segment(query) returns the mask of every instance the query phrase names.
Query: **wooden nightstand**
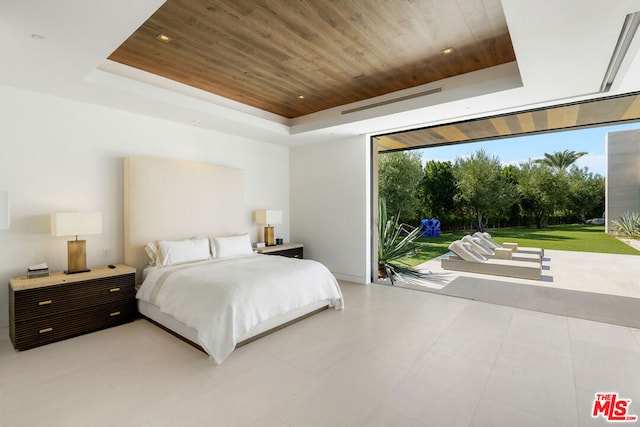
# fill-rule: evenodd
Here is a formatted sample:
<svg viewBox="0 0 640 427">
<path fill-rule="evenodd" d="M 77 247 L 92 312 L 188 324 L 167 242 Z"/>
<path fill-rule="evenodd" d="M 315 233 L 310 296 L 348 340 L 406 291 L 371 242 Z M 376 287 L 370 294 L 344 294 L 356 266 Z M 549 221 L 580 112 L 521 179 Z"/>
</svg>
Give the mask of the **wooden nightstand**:
<svg viewBox="0 0 640 427">
<path fill-rule="evenodd" d="M 271 246 L 256 249 L 258 253 L 266 254 L 271 255 L 277 255 L 294 258 L 303 258 L 303 245 L 294 243 L 285 243 L 287 244 Z"/>
<path fill-rule="evenodd" d="M 54 273 L 47 277 L 31 278 L 22 277 L 11 279 L 9 285 L 9 306 L 10 336 L 16 350 L 24 350 L 131 321 L 136 314 L 135 291 L 135 269 L 126 265 L 120 264 L 113 269 L 106 266 L 93 268 L 90 272 L 74 274 Z"/>
</svg>

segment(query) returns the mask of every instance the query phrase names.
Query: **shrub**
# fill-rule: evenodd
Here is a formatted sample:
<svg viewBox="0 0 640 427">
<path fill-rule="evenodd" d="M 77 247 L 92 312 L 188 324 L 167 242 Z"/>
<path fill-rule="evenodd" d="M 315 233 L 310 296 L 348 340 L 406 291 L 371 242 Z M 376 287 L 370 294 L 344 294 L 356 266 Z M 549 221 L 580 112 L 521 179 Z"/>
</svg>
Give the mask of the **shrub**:
<svg viewBox="0 0 640 427">
<path fill-rule="evenodd" d="M 627 212 L 616 220 L 612 220 L 612 224 L 617 234 L 627 238 L 634 239 L 640 238 L 640 214 L 633 212 Z"/>
<path fill-rule="evenodd" d="M 392 284 L 399 280 L 405 282 L 413 280 L 425 279 L 428 275 L 415 269 L 405 261 L 406 258 L 415 257 L 419 251 L 419 247 L 415 244 L 415 240 L 420 237 L 421 231 L 420 227 L 415 228 L 399 223 L 397 217 L 393 217 L 389 218 L 387 214 L 386 203 L 384 198 L 379 198 L 378 209 L 378 278 L 389 278 Z"/>
</svg>

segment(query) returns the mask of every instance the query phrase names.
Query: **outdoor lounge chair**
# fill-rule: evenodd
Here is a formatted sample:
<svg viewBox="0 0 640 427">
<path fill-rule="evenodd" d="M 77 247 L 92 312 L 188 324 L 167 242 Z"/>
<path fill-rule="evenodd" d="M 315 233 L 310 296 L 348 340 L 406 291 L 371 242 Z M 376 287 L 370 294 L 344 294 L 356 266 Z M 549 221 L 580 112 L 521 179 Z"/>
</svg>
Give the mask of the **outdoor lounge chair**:
<svg viewBox="0 0 640 427">
<path fill-rule="evenodd" d="M 488 246 L 489 245 L 493 248 L 504 248 L 511 249 L 514 253 L 527 254 L 535 254 L 539 256 L 541 261 L 544 257 L 544 248 L 525 247 L 521 247 L 516 243 L 506 242 L 501 245 L 494 241 L 489 233 L 483 232 L 477 232 L 472 236 L 482 238 Z"/>
<path fill-rule="evenodd" d="M 485 240 L 478 237 L 467 235 L 461 239 L 463 242 L 471 244 L 474 251 L 489 259 L 497 259 L 521 261 L 540 263 L 543 261 L 540 256 L 536 254 L 524 253 L 517 253 L 508 248 L 498 247 L 497 248 L 489 247 Z"/>
<path fill-rule="evenodd" d="M 488 259 L 476 252 L 470 244 L 458 240 L 451 243 L 448 247 L 453 253 L 441 258 L 441 265 L 443 269 L 466 272 L 520 278 L 540 280 L 541 272 L 542 268 L 541 264 L 525 261 L 506 260 L 496 259 Z"/>
</svg>

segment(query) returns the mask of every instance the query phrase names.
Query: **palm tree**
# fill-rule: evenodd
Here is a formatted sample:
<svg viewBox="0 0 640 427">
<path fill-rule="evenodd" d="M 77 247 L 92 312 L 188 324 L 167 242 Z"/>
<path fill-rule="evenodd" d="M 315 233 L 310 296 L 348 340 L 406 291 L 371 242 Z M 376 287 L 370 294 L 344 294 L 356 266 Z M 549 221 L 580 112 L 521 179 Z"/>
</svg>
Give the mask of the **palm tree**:
<svg viewBox="0 0 640 427">
<path fill-rule="evenodd" d="M 549 166 L 558 170 L 565 170 L 581 157 L 587 154 L 587 152 L 579 152 L 567 150 L 562 151 L 564 152 L 554 152 L 553 154 L 545 153 L 544 158 L 535 160 L 536 163 L 543 164 Z"/>
</svg>

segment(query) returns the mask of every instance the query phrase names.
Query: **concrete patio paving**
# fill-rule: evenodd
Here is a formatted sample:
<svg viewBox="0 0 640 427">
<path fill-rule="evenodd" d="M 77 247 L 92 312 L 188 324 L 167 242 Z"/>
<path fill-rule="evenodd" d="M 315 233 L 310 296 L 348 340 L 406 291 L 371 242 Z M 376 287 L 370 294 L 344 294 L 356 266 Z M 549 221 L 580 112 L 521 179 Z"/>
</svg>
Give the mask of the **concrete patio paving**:
<svg viewBox="0 0 640 427">
<path fill-rule="evenodd" d="M 399 286 L 497 304 L 639 328 L 640 324 L 640 256 L 546 250 L 541 280 L 533 280 L 442 270 L 439 257 L 419 265 L 418 270 L 431 272 L 430 279 L 419 284 L 413 283 L 396 284 Z"/>
</svg>

